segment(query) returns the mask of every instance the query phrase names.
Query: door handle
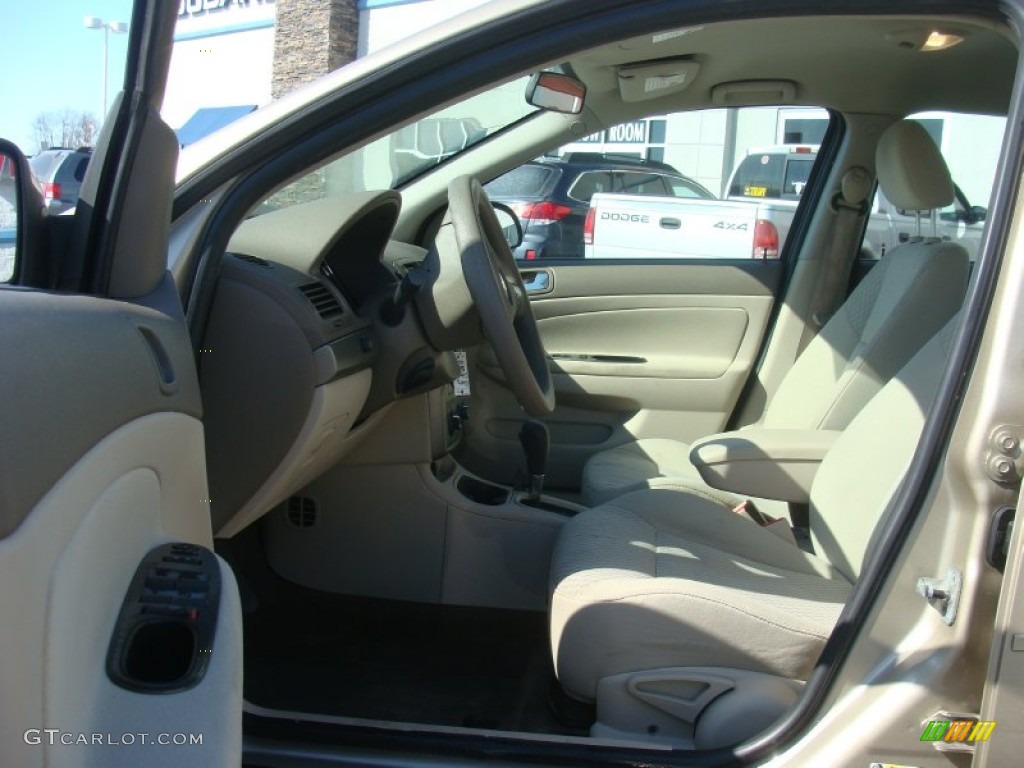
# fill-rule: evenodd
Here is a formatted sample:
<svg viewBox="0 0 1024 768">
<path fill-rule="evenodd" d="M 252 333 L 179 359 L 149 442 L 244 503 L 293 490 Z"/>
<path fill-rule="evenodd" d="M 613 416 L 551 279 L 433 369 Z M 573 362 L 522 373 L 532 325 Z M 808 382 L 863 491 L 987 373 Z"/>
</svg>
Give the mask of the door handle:
<svg viewBox="0 0 1024 768">
<path fill-rule="evenodd" d="M 898 232 L 898 241 L 901 243 L 905 243 L 909 241 L 910 237 L 909 233 L 905 232 Z"/>
<path fill-rule="evenodd" d="M 681 228 L 681 222 L 678 218 L 670 217 L 666 217 L 659 220 L 659 224 L 662 228 L 675 230 Z"/>
<path fill-rule="evenodd" d="M 545 293 L 551 290 L 552 285 L 551 274 L 546 271 L 538 271 L 534 272 L 523 273 L 524 288 L 528 294 L 536 294 Z"/>
</svg>

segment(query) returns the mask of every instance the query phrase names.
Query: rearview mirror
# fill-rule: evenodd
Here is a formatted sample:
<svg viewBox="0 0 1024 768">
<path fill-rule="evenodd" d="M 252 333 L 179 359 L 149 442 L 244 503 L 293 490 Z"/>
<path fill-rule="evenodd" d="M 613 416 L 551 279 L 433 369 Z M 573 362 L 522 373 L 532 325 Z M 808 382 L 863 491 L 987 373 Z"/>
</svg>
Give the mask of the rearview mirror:
<svg viewBox="0 0 1024 768">
<path fill-rule="evenodd" d="M 586 88 L 584 84 L 572 76 L 551 72 L 540 72 L 533 75 L 527 86 L 526 95 L 526 101 L 530 104 L 545 110 L 568 114 L 578 114 L 582 111 L 586 94 Z"/>
</svg>

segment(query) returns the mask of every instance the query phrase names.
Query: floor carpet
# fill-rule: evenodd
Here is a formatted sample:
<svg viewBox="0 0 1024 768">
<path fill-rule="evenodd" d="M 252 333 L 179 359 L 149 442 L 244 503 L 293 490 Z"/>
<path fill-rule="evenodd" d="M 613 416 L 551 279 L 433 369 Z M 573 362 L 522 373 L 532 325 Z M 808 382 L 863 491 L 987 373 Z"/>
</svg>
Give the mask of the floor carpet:
<svg viewBox="0 0 1024 768">
<path fill-rule="evenodd" d="M 586 729 L 568 727 L 552 715 L 548 701 L 552 681 L 545 614 L 530 612 L 422 604 L 328 594 L 291 585 L 277 590 L 271 601 L 262 596 L 256 608 L 245 616 L 245 699 L 266 707 L 380 720 L 545 733 L 586 734 Z"/>
</svg>

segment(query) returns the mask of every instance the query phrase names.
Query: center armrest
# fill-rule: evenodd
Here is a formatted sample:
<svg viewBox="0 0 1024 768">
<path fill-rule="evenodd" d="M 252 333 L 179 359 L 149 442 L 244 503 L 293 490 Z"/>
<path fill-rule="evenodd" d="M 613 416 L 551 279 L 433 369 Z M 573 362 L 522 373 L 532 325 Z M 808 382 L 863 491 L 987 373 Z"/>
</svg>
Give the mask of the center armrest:
<svg viewBox="0 0 1024 768">
<path fill-rule="evenodd" d="M 689 458 L 705 482 L 715 488 L 744 495 L 804 504 L 808 503 L 811 485 L 820 464 L 841 432 L 826 430 L 801 430 L 752 428 L 709 436 L 693 444 Z"/>
</svg>

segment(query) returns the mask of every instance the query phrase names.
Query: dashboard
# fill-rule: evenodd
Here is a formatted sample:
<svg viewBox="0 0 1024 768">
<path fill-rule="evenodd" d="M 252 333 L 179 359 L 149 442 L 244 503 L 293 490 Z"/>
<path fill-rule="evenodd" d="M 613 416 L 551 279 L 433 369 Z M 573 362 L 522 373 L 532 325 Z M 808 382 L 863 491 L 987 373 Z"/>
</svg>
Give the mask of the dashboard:
<svg viewBox="0 0 1024 768">
<path fill-rule="evenodd" d="M 224 255 L 199 357 L 199 371 L 203 400 L 212 516 L 216 535 L 232 536 L 339 461 L 374 427 L 375 419 L 397 400 L 443 387 L 460 375 L 454 351 L 436 349 L 425 333 L 405 278 L 409 267 L 426 259 L 426 249 L 390 240 L 402 203 L 396 191 L 361 193 L 297 204 L 247 219 L 236 230 Z"/>
</svg>

